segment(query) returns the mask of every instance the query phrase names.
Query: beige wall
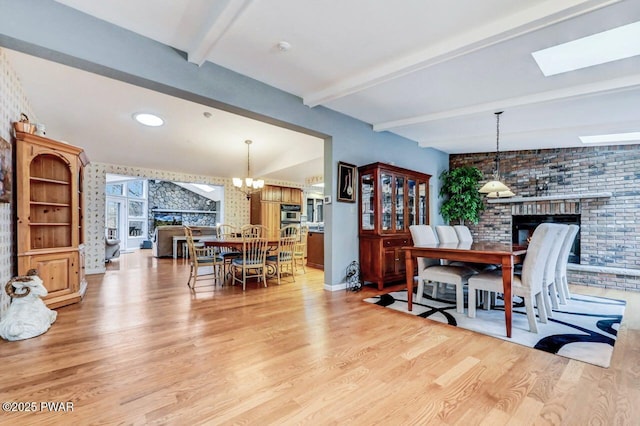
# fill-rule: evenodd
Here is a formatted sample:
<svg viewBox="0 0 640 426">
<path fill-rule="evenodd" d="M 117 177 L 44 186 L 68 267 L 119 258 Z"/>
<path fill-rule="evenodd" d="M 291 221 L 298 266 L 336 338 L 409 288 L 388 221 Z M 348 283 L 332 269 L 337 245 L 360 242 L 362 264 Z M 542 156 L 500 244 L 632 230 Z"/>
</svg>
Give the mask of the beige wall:
<svg viewBox="0 0 640 426">
<path fill-rule="evenodd" d="M 0 132 L 0 137 L 9 142 L 12 142 L 12 122 L 18 121 L 21 113 L 25 113 L 34 123 L 36 118 L 32 113 L 31 108 L 17 76 L 9 63 L 4 51 L 0 48 L 0 115 L 1 119 Z M 16 249 L 13 240 L 13 221 L 11 203 L 0 203 L 0 281 L 2 285 L 0 291 L 0 317 L 2 317 L 9 305 L 10 300 L 4 290 L 4 285 L 12 278 L 13 257 Z"/>
</svg>

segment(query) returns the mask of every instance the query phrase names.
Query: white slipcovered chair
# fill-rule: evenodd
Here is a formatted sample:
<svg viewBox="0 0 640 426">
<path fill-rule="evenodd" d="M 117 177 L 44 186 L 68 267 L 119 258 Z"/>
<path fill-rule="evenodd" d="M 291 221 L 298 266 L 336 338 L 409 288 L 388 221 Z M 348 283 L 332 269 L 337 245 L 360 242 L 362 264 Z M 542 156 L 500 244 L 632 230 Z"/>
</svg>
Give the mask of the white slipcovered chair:
<svg viewBox="0 0 640 426">
<path fill-rule="evenodd" d="M 556 224 L 562 228 L 562 230 L 557 236 L 551 249 L 549 255 L 545 268 L 545 271 L 543 281 L 543 294 L 545 306 L 548 317 L 553 317 L 553 309 L 558 309 L 558 291 L 555 279 L 555 274 L 560 252 L 564 241 L 569 229 L 568 225 L 560 224 Z"/>
<path fill-rule="evenodd" d="M 448 244 L 451 243 L 458 243 L 459 241 L 458 236 L 453 226 L 445 225 L 436 225 L 436 231 L 439 242 Z"/>
<path fill-rule="evenodd" d="M 567 274 L 567 265 L 571 249 L 579 229 L 578 225 L 573 224 L 569 226 L 569 230 L 564 239 L 557 262 L 555 274 L 555 279 L 556 285 L 560 299 L 560 304 L 566 304 L 567 300 L 571 298 L 571 296 L 568 285 Z"/>
<path fill-rule="evenodd" d="M 419 257 L 417 260 L 418 270 L 418 281 L 416 299 L 416 303 L 422 303 L 425 281 L 433 283 L 433 290 L 432 297 L 437 297 L 439 283 L 455 285 L 456 289 L 456 308 L 457 312 L 464 313 L 464 292 L 463 287 L 467 282 L 469 277 L 474 274 L 473 270 L 464 266 L 440 265 L 440 259 L 423 258 Z M 410 230 L 414 245 L 418 246 L 422 245 L 437 244 L 436 238 L 432 228 L 427 225 L 411 225 Z"/>
<path fill-rule="evenodd" d="M 468 227 L 464 225 L 454 225 L 453 227 L 460 242 L 473 242 L 473 237 Z"/>
<path fill-rule="evenodd" d="M 528 247 L 523 266 L 521 276 L 515 275 L 512 284 L 512 295 L 523 297 L 530 330 L 533 334 L 538 332 L 536 317 L 534 311 L 534 298 L 535 298 L 541 323 L 546 323 L 547 319 L 542 292 L 545 268 L 549 254 L 556 238 L 562 232 L 563 228 L 556 224 L 543 223 L 535 229 Z M 503 293 L 502 271 L 482 272 L 468 279 L 469 305 L 468 315 L 473 318 L 476 314 L 476 291 L 485 291 Z M 505 299 L 506 304 L 512 302 Z"/>
</svg>

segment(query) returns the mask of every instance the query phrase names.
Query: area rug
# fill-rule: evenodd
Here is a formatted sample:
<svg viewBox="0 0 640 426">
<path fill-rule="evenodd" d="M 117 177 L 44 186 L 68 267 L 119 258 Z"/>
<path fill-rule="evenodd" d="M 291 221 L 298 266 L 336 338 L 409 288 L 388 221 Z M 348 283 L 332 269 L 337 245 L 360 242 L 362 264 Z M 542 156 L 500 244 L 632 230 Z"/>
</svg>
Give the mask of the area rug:
<svg viewBox="0 0 640 426">
<path fill-rule="evenodd" d="M 538 322 L 538 333 L 530 333 L 524 305 L 518 297 L 514 298 L 512 324 L 512 338 L 506 338 L 503 300 L 497 299 L 491 310 L 485 310 L 480 307 L 476 310 L 476 318 L 467 317 L 466 300 L 464 314 L 456 313 L 455 291 L 445 292 L 435 299 L 425 295 L 421 304 L 414 301 L 412 313 L 407 310 L 407 290 L 402 290 L 364 299 L 364 301 L 413 315 L 466 329 L 573 359 L 603 367 L 609 367 L 618 329 L 624 313 L 626 301 L 583 295 L 573 294 L 567 305 L 559 305 L 559 309 L 553 311 L 553 317 L 545 324 Z"/>
</svg>

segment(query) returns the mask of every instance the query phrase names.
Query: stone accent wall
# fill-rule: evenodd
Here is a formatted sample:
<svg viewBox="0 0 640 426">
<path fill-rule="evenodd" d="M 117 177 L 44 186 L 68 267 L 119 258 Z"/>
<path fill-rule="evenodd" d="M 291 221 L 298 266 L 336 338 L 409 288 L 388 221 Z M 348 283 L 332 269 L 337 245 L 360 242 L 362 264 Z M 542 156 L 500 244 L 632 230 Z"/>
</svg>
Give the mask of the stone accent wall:
<svg viewBox="0 0 640 426">
<path fill-rule="evenodd" d="M 487 203 L 478 225 L 469 225 L 476 238 L 507 242 L 511 241 L 511 214 L 545 214 L 551 210 L 581 213 L 581 265 L 600 267 L 600 272 L 573 268 L 569 273 L 570 282 L 578 284 L 640 290 L 640 193 L 640 145 L 621 145 L 539 150 L 501 152 L 501 175 L 503 180 L 517 196 L 532 196 L 611 192 L 611 197 L 509 204 Z M 488 178 L 493 172 L 495 153 L 451 154 L 450 159 L 450 168 L 466 165 L 477 166 Z"/>
<path fill-rule="evenodd" d="M 218 221 L 218 213 L 220 210 L 220 201 L 216 202 L 179 186 L 170 182 L 164 181 L 148 180 L 148 223 L 149 235 L 153 235 L 154 231 L 154 209 L 174 209 L 177 211 L 182 211 L 182 224 L 194 226 L 215 226 Z M 186 213 L 187 210 L 200 211 L 211 211 L 217 213 Z"/>
</svg>

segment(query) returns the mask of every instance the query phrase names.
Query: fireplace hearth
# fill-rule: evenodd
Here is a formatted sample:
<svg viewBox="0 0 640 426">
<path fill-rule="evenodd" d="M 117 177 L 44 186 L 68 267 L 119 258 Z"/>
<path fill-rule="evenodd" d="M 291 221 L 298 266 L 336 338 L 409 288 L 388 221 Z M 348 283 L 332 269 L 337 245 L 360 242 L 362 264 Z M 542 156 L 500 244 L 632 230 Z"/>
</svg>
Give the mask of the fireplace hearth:
<svg viewBox="0 0 640 426">
<path fill-rule="evenodd" d="M 512 215 L 512 243 L 527 246 L 531 236 L 536 227 L 542 223 L 550 223 L 573 224 L 580 226 L 580 219 L 581 215 L 577 214 L 565 214 L 561 215 Z M 569 257 L 569 263 L 580 264 L 580 229 L 578 233 L 571 249 Z"/>
</svg>

